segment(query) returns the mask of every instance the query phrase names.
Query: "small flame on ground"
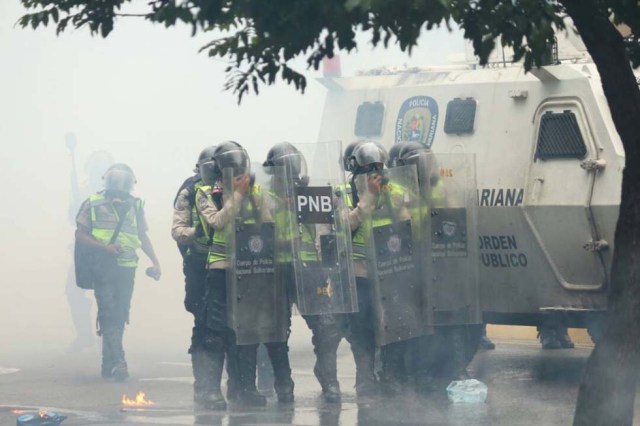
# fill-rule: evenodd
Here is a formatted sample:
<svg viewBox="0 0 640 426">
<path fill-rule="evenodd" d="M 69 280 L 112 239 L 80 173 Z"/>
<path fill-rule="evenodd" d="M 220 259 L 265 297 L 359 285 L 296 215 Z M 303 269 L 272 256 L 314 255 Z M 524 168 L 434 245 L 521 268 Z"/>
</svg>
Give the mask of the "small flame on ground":
<svg viewBox="0 0 640 426">
<path fill-rule="evenodd" d="M 136 394 L 135 399 L 129 399 L 126 394 L 123 394 L 122 399 L 122 405 L 127 406 L 149 406 L 154 405 L 153 401 L 145 399 L 145 393 L 141 391 Z"/>
<path fill-rule="evenodd" d="M 12 410 L 12 413 L 15 414 L 22 415 L 20 414 L 25 414 L 26 412 L 25 410 L 21 410 L 15 409 L 17 410 Z"/>
</svg>

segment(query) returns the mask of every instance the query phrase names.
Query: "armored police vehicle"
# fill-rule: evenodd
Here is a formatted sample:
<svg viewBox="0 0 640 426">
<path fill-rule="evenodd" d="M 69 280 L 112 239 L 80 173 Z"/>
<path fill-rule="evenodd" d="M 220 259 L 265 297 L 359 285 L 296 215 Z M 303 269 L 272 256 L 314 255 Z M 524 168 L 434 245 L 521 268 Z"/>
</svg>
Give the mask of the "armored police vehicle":
<svg viewBox="0 0 640 426">
<path fill-rule="evenodd" d="M 389 148 L 396 143 L 415 141 L 425 144 L 436 155 L 462 153 L 475 155 L 478 214 L 477 226 L 479 301 L 484 321 L 497 324 L 530 325 L 561 323 L 571 327 L 586 327 L 595 333 L 600 316 L 607 306 L 607 291 L 615 226 L 618 216 L 624 155 L 622 144 L 614 127 L 596 68 L 582 48 L 558 58 L 556 48 L 556 57 L 547 65 L 526 74 L 521 64 L 509 64 L 498 54 L 496 62 L 484 68 L 471 64 L 428 69 L 374 70 L 352 77 L 326 77 L 320 80 L 328 90 L 319 140 L 342 140 L 344 144 L 359 139 L 372 139 Z"/>
</svg>

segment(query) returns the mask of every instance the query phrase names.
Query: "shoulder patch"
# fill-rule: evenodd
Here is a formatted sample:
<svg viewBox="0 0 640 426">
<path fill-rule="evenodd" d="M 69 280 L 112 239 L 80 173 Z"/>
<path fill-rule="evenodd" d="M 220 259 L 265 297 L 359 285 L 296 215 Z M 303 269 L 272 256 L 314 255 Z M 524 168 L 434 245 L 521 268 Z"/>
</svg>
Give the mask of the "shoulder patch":
<svg viewBox="0 0 640 426">
<path fill-rule="evenodd" d="M 199 191 L 197 199 L 198 207 L 202 210 L 206 209 L 209 205 L 209 202 L 204 192 L 200 191 Z"/>
<path fill-rule="evenodd" d="M 174 206 L 175 210 L 179 211 L 183 211 L 188 209 L 189 207 L 189 203 L 187 195 L 182 191 L 181 192 L 177 198 L 175 203 Z"/>
</svg>

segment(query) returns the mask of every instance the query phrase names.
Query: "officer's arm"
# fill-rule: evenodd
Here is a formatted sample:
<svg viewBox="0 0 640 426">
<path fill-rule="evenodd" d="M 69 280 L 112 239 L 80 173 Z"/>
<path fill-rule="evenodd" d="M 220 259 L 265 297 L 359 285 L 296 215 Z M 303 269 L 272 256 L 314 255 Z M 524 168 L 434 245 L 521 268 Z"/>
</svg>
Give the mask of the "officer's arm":
<svg viewBox="0 0 640 426">
<path fill-rule="evenodd" d="M 93 247 L 98 249 L 107 250 L 107 245 L 100 242 L 93 237 L 89 228 L 83 225 L 78 224 L 75 234 L 75 238 L 77 243 L 81 243 L 82 245 L 87 246 Z"/>
<path fill-rule="evenodd" d="M 189 245 L 194 240 L 196 231 L 191 222 L 191 207 L 188 198 L 189 194 L 188 189 L 184 188 L 178 195 L 175 202 L 174 207 L 173 217 L 171 231 L 171 235 L 176 242 L 183 245 Z"/>
<path fill-rule="evenodd" d="M 267 208 L 267 204 L 265 201 L 265 197 L 264 195 L 259 198 L 258 204 L 259 202 L 258 208 L 259 206 L 261 216 L 261 220 L 264 224 L 264 222 L 269 223 L 274 221 L 273 217 L 269 208 Z"/>
<path fill-rule="evenodd" d="M 85 200 L 81 206 L 76 216 L 76 224 L 77 228 L 75 234 L 76 242 L 88 247 L 96 248 L 102 250 L 109 251 L 108 246 L 100 242 L 93 237 L 91 230 L 92 223 L 91 218 L 91 210 L 89 200 Z"/>
<path fill-rule="evenodd" d="M 406 204 L 403 204 L 401 208 L 399 209 L 398 214 L 398 220 L 401 221 L 411 220 L 412 218 L 411 214 Z"/>
<path fill-rule="evenodd" d="M 196 208 L 198 212 L 211 227 L 216 231 L 221 231 L 227 224 L 232 222 L 234 217 L 236 217 L 242 200 L 242 195 L 236 192 L 234 193 L 233 197 L 225 201 L 222 209 L 218 209 L 215 204 L 202 190 L 198 190 L 196 194 Z"/>
<path fill-rule="evenodd" d="M 352 231 L 356 230 L 362 223 L 370 217 L 375 205 L 375 196 L 367 190 L 366 181 L 364 177 L 356 180 L 356 188 L 359 200 L 357 206 L 349 212 L 348 217 L 349 223 Z"/>
<path fill-rule="evenodd" d="M 155 274 L 158 278 L 161 274 L 161 270 L 159 262 L 154 250 L 153 246 L 148 236 L 147 231 L 147 225 L 143 210 L 142 211 L 142 207 L 138 212 L 138 236 L 141 242 L 141 247 L 143 251 L 151 261 L 155 270 Z"/>
</svg>

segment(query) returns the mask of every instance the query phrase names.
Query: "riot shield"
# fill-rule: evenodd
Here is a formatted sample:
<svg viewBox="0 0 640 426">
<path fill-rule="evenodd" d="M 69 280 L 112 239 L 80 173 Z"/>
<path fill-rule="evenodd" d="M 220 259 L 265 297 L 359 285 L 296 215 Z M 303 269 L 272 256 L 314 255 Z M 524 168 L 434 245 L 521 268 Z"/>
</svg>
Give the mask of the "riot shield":
<svg viewBox="0 0 640 426">
<path fill-rule="evenodd" d="M 292 248 L 298 309 L 302 315 L 312 315 L 356 312 L 358 308 L 357 294 L 351 258 L 351 235 L 347 217 L 348 207 L 342 195 L 345 191 L 344 174 L 337 160 L 342 150 L 341 142 L 337 141 L 311 144 L 293 144 L 308 163 L 308 177 L 300 184 L 295 185 L 295 196 L 291 205 L 293 217 L 292 226 Z"/>
<path fill-rule="evenodd" d="M 234 211 L 227 235 L 227 257 L 229 261 L 227 272 L 227 305 L 229 326 L 235 331 L 237 344 L 243 345 L 261 343 L 286 341 L 288 334 L 288 305 L 283 280 L 278 276 L 281 272 L 276 266 L 276 260 L 281 249 L 276 242 L 277 226 L 274 216 L 283 208 L 277 197 L 273 197 L 269 192 L 270 176 L 253 177 L 249 192 L 243 196 L 234 192 L 234 182 L 241 176 L 233 176 L 233 169 L 224 169 L 223 174 L 225 204 L 233 203 Z M 278 168 L 274 171 L 283 182 L 287 182 L 284 170 Z"/>
<path fill-rule="evenodd" d="M 360 226 L 365 226 L 365 240 L 368 252 L 368 277 L 373 289 L 373 301 L 376 318 L 376 341 L 379 346 L 420 336 L 428 333 L 422 313 L 423 309 L 422 299 L 423 295 L 419 264 L 420 213 L 419 192 L 415 165 L 391 168 L 357 177 L 357 186 L 360 197 L 360 202 L 370 206 L 367 218 Z M 379 187 L 371 184 L 377 176 L 381 178 Z"/>
<path fill-rule="evenodd" d="M 422 196 L 425 244 L 424 256 L 425 274 L 425 300 L 428 307 L 426 315 L 430 324 L 437 325 L 453 325 L 480 324 L 482 320 L 479 301 L 478 269 L 477 196 L 475 166 L 475 156 L 471 154 L 443 154 L 423 153 L 419 159 L 418 171 Z"/>
</svg>

